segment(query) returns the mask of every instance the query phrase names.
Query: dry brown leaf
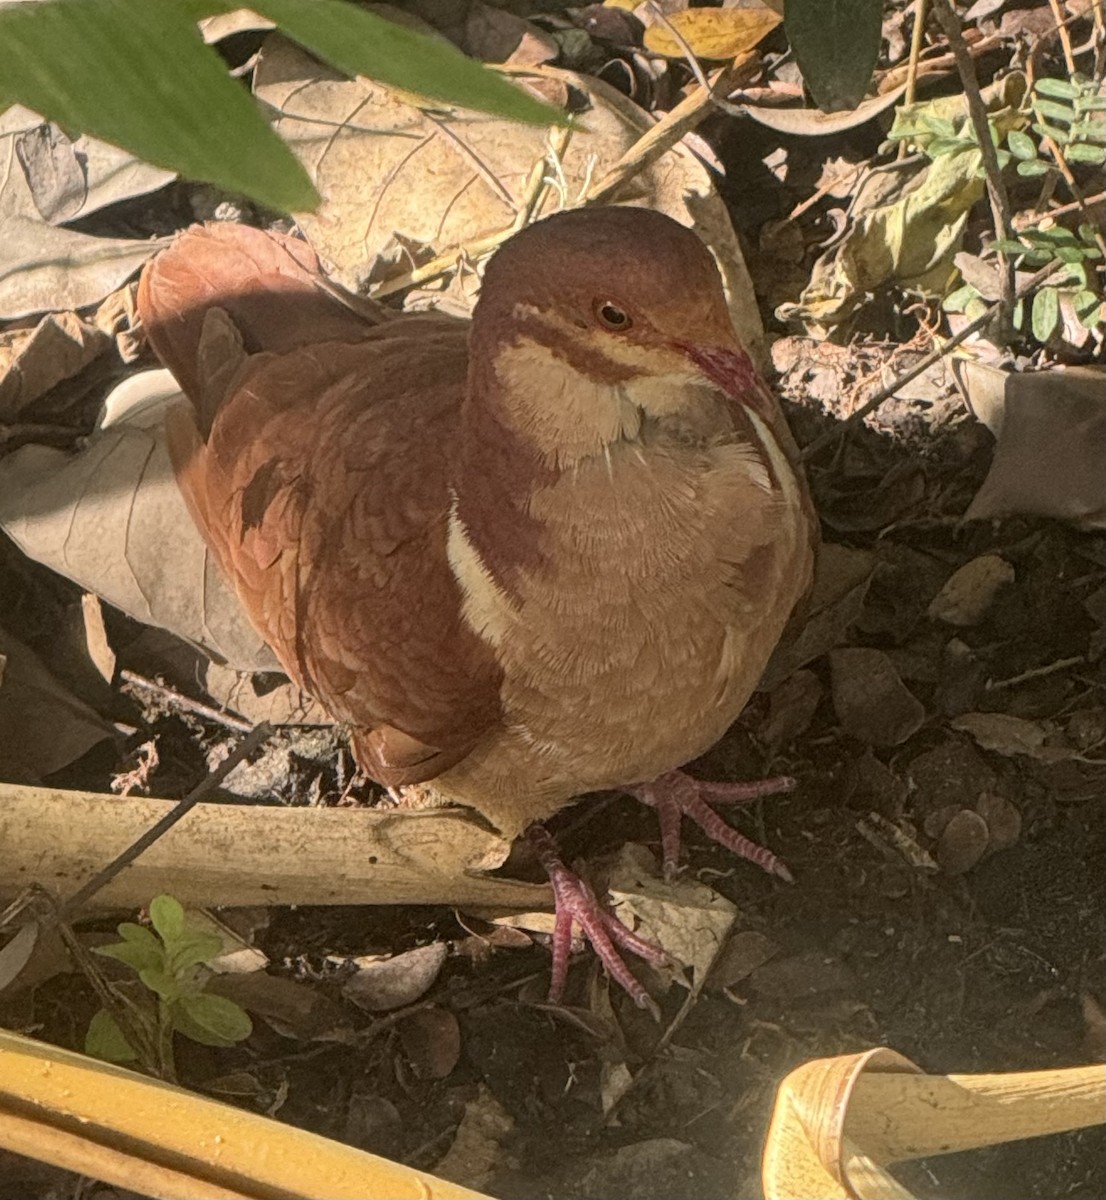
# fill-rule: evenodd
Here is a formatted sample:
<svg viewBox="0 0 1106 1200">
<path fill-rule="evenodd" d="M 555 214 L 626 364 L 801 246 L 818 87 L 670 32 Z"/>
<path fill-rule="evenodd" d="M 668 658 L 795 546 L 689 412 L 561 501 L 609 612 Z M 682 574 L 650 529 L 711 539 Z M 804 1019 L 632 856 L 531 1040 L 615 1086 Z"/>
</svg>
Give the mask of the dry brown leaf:
<svg viewBox="0 0 1106 1200">
<path fill-rule="evenodd" d="M 783 642 L 774 653 L 759 684 L 761 690 L 771 690 L 795 671 L 838 645 L 847 630 L 860 615 L 871 580 L 876 560 L 872 552 L 827 542 L 820 548 L 812 592 L 803 626 L 793 640 Z"/>
<path fill-rule="evenodd" d="M 991 469 L 965 515 L 966 520 L 979 520 L 1019 514 L 1052 517 L 1066 520 L 1083 529 L 1106 529 L 1106 370 L 1100 367 L 1071 367 L 1058 370 L 1012 373 L 984 363 L 960 358 L 954 361 L 955 376 L 971 412 L 996 435 L 997 442 Z"/>
<path fill-rule="evenodd" d="M 170 373 L 160 370 L 131 377 L 108 397 L 99 427 L 75 456 L 42 445 L 29 445 L 0 460 L 0 527 L 30 556 L 71 579 L 138 620 L 164 628 L 241 668 L 275 670 L 276 660 L 249 623 L 233 593 L 216 568 L 184 504 L 171 469 L 163 429 L 165 406 L 180 397 Z"/>
<path fill-rule="evenodd" d="M 686 51 L 672 31 L 676 30 L 696 57 L 717 60 L 733 58 L 755 47 L 764 37 L 781 23 L 781 16 L 767 7 L 733 9 L 697 8 L 671 13 L 664 21 L 654 20 L 644 34 L 645 49 L 668 57 L 685 58 Z"/>
<path fill-rule="evenodd" d="M 461 1046 L 460 1028 L 456 1016 L 448 1010 L 437 1008 L 417 1010 L 403 1020 L 399 1029 L 400 1039 L 415 1076 L 421 1080 L 440 1080 L 448 1076 L 459 1061 Z"/>
<path fill-rule="evenodd" d="M 262 1018 L 283 1036 L 300 1040 L 341 1041 L 348 1026 L 339 1005 L 319 991 L 292 979 L 267 974 L 261 970 L 245 973 L 228 973 L 215 975 L 206 983 L 206 990 L 232 1000 L 255 1016 Z"/>
<path fill-rule="evenodd" d="M 525 209 L 536 169 L 562 181 L 567 206 L 577 206 L 591 181 L 601 178 L 654 124 L 651 118 L 619 92 L 595 79 L 546 67 L 510 74 L 522 83 L 550 79 L 570 86 L 589 106 L 577 117 L 579 128 L 555 164 L 548 163 L 547 130 L 479 114 L 418 107 L 382 86 L 363 79 L 344 80 L 279 35 L 273 35 L 264 43 L 255 75 L 255 94 L 274 111 L 274 127 L 292 146 L 324 199 L 317 212 L 297 215 L 302 230 L 342 284 L 356 291 L 381 278 L 373 269 L 380 252 L 397 241 L 443 254 L 508 231 Z M 616 199 L 653 208 L 695 228 L 718 259 L 735 326 L 755 360 L 763 361 L 763 334 L 751 282 L 725 206 L 709 173 L 686 146 L 679 145 L 630 180 Z M 470 310 L 478 290 L 471 262 L 461 263 L 459 299 Z M 545 194 L 543 214 L 560 206 L 554 190 Z"/>
<path fill-rule="evenodd" d="M 1072 757 L 1073 751 L 1065 747 L 1046 744 L 1047 739 L 1056 732 L 1050 723 L 1030 720 L 1004 713 L 992 712 L 970 712 L 957 717 L 950 722 L 952 728 L 969 734 L 981 748 L 1007 756 L 1022 755 L 1048 762 L 1060 761 Z"/>
<path fill-rule="evenodd" d="M 102 608 L 98 597 L 90 593 L 85 593 L 81 599 L 81 607 L 85 636 L 86 649 L 90 660 L 106 683 L 111 684 L 114 680 L 116 657 L 110 645 L 104 622 Z"/>
<path fill-rule="evenodd" d="M 213 661 L 208 663 L 204 676 L 204 688 L 208 695 L 224 708 L 255 724 L 266 721 L 274 725 L 294 724 L 301 725 L 331 725 L 334 721 L 320 704 L 289 681 L 263 691 L 254 672 L 236 670 Z"/>
<path fill-rule="evenodd" d="M 243 8 L 201 19 L 198 24 L 205 42 L 212 44 L 239 32 L 267 30 L 275 28 L 275 23 L 267 18 L 261 16 L 249 9 Z"/>
<path fill-rule="evenodd" d="M 434 1166 L 433 1173 L 437 1176 L 473 1189 L 483 1189 L 503 1159 L 503 1144 L 514 1127 L 514 1121 L 496 1099 L 485 1083 L 480 1082 L 475 1099 L 466 1102 L 463 1115 L 449 1150 Z"/>
<path fill-rule="evenodd" d="M 371 1012 L 383 1012 L 413 1004 L 425 994 L 436 980 L 449 953 L 446 942 L 434 942 L 400 954 L 386 957 L 370 956 L 354 959 L 358 971 L 345 981 L 342 987 L 343 996 L 361 1008 Z"/>
<path fill-rule="evenodd" d="M 608 889 L 613 909 L 624 924 L 662 947 L 675 962 L 691 970 L 693 991 L 699 992 L 712 965 L 724 946 L 738 911 L 731 902 L 704 884 L 688 878 L 667 882 L 657 877 L 653 856 L 647 848 L 632 843 L 623 846 L 615 859 L 608 878 Z"/>
<path fill-rule="evenodd" d="M 44 317 L 33 329 L 23 329 L 0 333 L 0 421 L 12 421 L 24 415 L 31 404 L 59 383 L 76 375 L 111 345 L 111 339 L 98 328 L 83 321 L 72 311 Z"/>
<path fill-rule="evenodd" d="M 4 661 L 3 677 L 0 683 L 0 779 L 35 782 L 69 765 L 101 741 L 116 735 L 113 727 L 59 683 L 31 650 L 0 629 L 0 656 Z"/>
<path fill-rule="evenodd" d="M 830 655 L 833 700 L 836 714 L 845 732 L 869 744 L 887 746 L 900 745 L 921 727 L 925 716 L 924 706 L 904 685 L 889 657 L 877 648 L 849 647 L 832 651 Z"/>
<path fill-rule="evenodd" d="M 123 284 L 163 243 L 159 241 L 100 238 L 44 223 L 16 153 L 16 134 L 0 135 L 0 319 L 11 319 L 37 313 L 80 309 L 96 303 Z"/>
<path fill-rule="evenodd" d="M 928 607 L 927 614 L 930 618 L 958 627 L 972 627 L 982 622 L 1000 591 L 1015 580 L 1014 567 L 1000 555 L 992 553 L 979 556 L 964 564 L 949 578 Z"/>
</svg>

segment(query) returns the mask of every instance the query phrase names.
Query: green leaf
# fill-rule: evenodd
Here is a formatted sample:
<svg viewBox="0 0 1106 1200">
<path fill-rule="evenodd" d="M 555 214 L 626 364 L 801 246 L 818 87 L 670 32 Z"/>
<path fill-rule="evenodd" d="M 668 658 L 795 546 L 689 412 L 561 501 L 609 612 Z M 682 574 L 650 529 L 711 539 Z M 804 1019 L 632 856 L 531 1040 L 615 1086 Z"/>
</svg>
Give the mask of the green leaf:
<svg viewBox="0 0 1106 1200">
<path fill-rule="evenodd" d="M 1075 99 L 1080 93 L 1080 89 L 1074 84 L 1066 80 L 1045 77 L 1036 80 L 1034 84 L 1034 92 L 1039 95 L 1053 97 L 1059 99 Z"/>
<path fill-rule="evenodd" d="M 165 0 L 45 0 L 0 8 L 0 44 L 3 48 L 4 93 L 70 130 L 88 133 L 124 148 L 153 164 L 254 197 L 273 207 L 286 210 L 312 208 L 319 199 L 303 167 L 269 125 L 244 87 L 231 78 L 215 50 L 205 46 L 183 7 Z"/>
<path fill-rule="evenodd" d="M 926 130 L 938 136 L 953 139 L 957 138 L 957 128 L 951 120 L 923 113 L 920 118 L 922 127 Z"/>
<path fill-rule="evenodd" d="M 1009 255 L 1014 254 L 1023 254 L 1027 251 L 1027 247 L 1021 241 L 1010 239 L 996 239 L 990 243 L 990 248 L 1000 253 Z"/>
<path fill-rule="evenodd" d="M 1073 125 L 1070 132 L 1073 140 L 1082 140 L 1094 142 L 1106 142 L 1106 122 L 1083 119 Z"/>
<path fill-rule="evenodd" d="M 1043 175 L 1054 169 L 1051 165 L 1039 159 L 1029 161 L 1019 162 L 1016 168 L 1018 175 L 1025 177 L 1034 177 Z"/>
<path fill-rule="evenodd" d="M 1102 111 L 1106 111 L 1106 95 L 1089 95 L 1078 97 L 1075 102 L 1076 110 L 1080 112 Z"/>
<path fill-rule="evenodd" d="M 863 99 L 869 86 L 880 49 L 882 22 L 882 0 L 787 0 L 784 21 L 785 31 L 806 85 L 819 108 L 827 112 L 855 109 Z"/>
<path fill-rule="evenodd" d="M 1068 140 L 1068 132 L 1059 128 L 1040 122 L 1034 122 L 1031 127 L 1036 132 L 1043 137 L 1049 137 L 1059 145 L 1063 146 Z"/>
<path fill-rule="evenodd" d="M 164 1001 L 168 1003 L 176 1000 L 181 994 L 181 987 L 179 981 L 165 970 L 150 968 L 139 971 L 139 978 L 146 987 Z"/>
<path fill-rule="evenodd" d="M 149 944 L 132 941 L 127 941 L 93 948 L 96 954 L 121 962 L 138 972 L 145 970 L 158 970 L 163 968 L 165 964 L 164 949 L 151 934 Z"/>
<path fill-rule="evenodd" d="M 945 297 L 943 304 L 944 310 L 949 313 L 963 313 L 970 302 L 978 297 L 978 292 L 969 284 L 965 284 Z"/>
<path fill-rule="evenodd" d="M 116 1021 L 106 1009 L 101 1009 L 92 1018 L 85 1036 L 84 1049 L 86 1054 L 104 1061 L 116 1063 L 124 1063 L 136 1061 L 138 1056 L 135 1050 L 128 1041 Z"/>
<path fill-rule="evenodd" d="M 975 149 L 975 143 L 961 139 L 951 139 L 940 137 L 935 137 L 925 146 L 925 151 L 933 160 L 944 155 L 953 154 Z"/>
<path fill-rule="evenodd" d="M 1056 330 L 1060 317 L 1059 293 L 1055 287 L 1045 287 L 1040 289 L 1033 298 L 1031 324 L 1034 337 L 1041 343 L 1046 343 Z"/>
<path fill-rule="evenodd" d="M 1037 244 L 1050 245 L 1075 244 L 1077 240 L 1076 235 L 1066 227 L 1061 225 L 1055 225 L 1049 228 L 1030 228 L 1023 231 L 1021 235 L 1023 239 Z"/>
<path fill-rule="evenodd" d="M 339 69 L 350 74 L 362 74 L 389 85 L 465 107 L 491 111 L 498 115 L 533 124 L 565 124 L 564 114 L 542 102 L 498 74 L 469 59 L 444 39 L 429 37 L 342 0 L 260 0 L 250 8 L 276 22 L 283 32 Z M 241 6 L 236 3 L 222 3 L 217 6 L 227 12 Z M 216 4 L 206 4 L 207 11 L 215 10 Z"/>
<path fill-rule="evenodd" d="M 1077 318 L 1086 329 L 1093 329 L 1103 321 L 1103 307 L 1101 298 L 1090 290 L 1084 289 L 1076 293 L 1073 298 L 1073 307 Z"/>
<path fill-rule="evenodd" d="M 216 1046 L 230 1046 L 248 1037 L 252 1031 L 252 1023 L 246 1012 L 237 1004 L 225 997 L 206 993 L 182 996 L 173 1009 L 173 1019 L 175 1028 L 184 1035 L 202 1044 Z"/>
<path fill-rule="evenodd" d="M 1063 245 L 1056 248 L 1056 256 L 1062 263 L 1069 264 L 1074 264 L 1083 262 L 1088 256 L 1088 252 L 1084 247 Z"/>
<path fill-rule="evenodd" d="M 1070 161 L 1087 163 L 1102 164 L 1106 159 L 1106 148 L 1084 144 L 1073 144 L 1065 148 L 1064 155 Z"/>
<path fill-rule="evenodd" d="M 1011 130 L 1007 136 L 1007 145 L 1012 154 L 1020 160 L 1034 160 L 1037 156 L 1037 146 L 1025 132 L 1018 130 Z"/>
<path fill-rule="evenodd" d="M 216 934 L 198 930 L 187 930 L 173 943 L 168 956 L 168 967 L 171 974 L 179 976 L 191 968 L 208 961 L 216 956 L 222 948 L 222 940 Z"/>
<path fill-rule="evenodd" d="M 185 930 L 185 912 L 180 902 L 170 895 L 163 894 L 154 898 L 149 905 L 149 912 L 151 923 L 171 952 L 173 942 L 180 938 Z"/>
<path fill-rule="evenodd" d="M 1056 120 L 1069 124 L 1075 119 L 1075 113 L 1072 108 L 1052 101 L 1033 99 L 1033 107 L 1035 112 L 1045 117 L 1050 117 Z"/>
</svg>

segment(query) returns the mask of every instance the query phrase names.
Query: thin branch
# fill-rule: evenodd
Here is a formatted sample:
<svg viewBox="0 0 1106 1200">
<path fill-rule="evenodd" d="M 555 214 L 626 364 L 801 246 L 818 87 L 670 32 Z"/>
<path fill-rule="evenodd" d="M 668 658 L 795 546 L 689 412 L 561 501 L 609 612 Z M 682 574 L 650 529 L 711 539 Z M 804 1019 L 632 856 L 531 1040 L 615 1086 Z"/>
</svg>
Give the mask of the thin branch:
<svg viewBox="0 0 1106 1200">
<path fill-rule="evenodd" d="M 986 106 L 981 94 L 971 55 L 963 38 L 959 21 L 947 0 L 932 0 L 932 12 L 941 26 L 955 57 L 971 121 L 979 145 L 996 238 L 1011 239 L 1011 210 L 988 120 Z M 999 254 L 999 269 L 1003 325 L 1008 321 L 1013 308 L 1013 264 L 1006 255 Z"/>
<path fill-rule="evenodd" d="M 262 745 L 273 733 L 273 727 L 264 722 L 255 727 L 214 771 L 168 812 L 60 906 L 56 919 L 65 920 L 73 916 L 84 904 L 160 838 L 220 784 L 234 768 Z"/>
<path fill-rule="evenodd" d="M 211 720 L 237 732 L 248 733 L 254 728 L 252 724 L 201 702 L 190 698 L 177 691 L 137 673 L 127 670 L 121 670 L 119 677 L 121 681 L 154 694 L 174 708 Z"/>
</svg>

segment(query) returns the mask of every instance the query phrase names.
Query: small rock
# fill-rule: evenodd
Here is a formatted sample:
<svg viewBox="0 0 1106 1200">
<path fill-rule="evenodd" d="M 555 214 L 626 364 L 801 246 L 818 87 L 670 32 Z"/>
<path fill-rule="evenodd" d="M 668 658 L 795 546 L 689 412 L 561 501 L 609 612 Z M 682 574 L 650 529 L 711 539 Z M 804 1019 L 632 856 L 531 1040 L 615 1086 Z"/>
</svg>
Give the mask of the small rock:
<svg viewBox="0 0 1106 1200">
<path fill-rule="evenodd" d="M 888 746 L 900 745 L 919 729 L 925 718 L 925 708 L 905 686 L 887 655 L 878 649 L 855 647 L 835 650 L 830 653 L 833 700 L 837 717 L 846 732 L 869 744 Z"/>
<path fill-rule="evenodd" d="M 987 823 L 979 813 L 963 808 L 947 824 L 936 847 L 936 859 L 946 874 L 954 876 L 964 874 L 977 864 L 986 852 L 991 837 Z"/>
<path fill-rule="evenodd" d="M 969 561 L 950 577 L 930 604 L 926 614 L 931 618 L 958 627 L 972 627 L 982 622 L 1001 589 L 1014 581 L 1015 575 L 1013 566 L 998 554 L 985 554 Z"/>
</svg>

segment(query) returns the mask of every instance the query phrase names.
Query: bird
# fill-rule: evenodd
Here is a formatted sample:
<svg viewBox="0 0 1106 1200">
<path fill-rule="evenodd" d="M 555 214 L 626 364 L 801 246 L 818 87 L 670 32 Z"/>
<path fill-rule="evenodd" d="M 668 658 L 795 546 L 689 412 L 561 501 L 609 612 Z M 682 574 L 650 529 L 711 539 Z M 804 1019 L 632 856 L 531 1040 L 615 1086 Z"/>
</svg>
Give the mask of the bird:
<svg viewBox="0 0 1106 1200">
<path fill-rule="evenodd" d="M 663 951 L 625 928 L 561 860 L 543 821 L 589 792 L 628 791 L 659 810 L 665 871 L 674 871 L 684 814 L 737 853 L 788 879 L 783 863 L 721 819 L 707 801 L 746 800 L 790 787 L 789 778 L 726 785 L 695 780 L 681 769 L 716 743 L 741 712 L 812 583 L 818 527 L 796 450 L 778 404 L 734 330 L 716 261 L 694 231 L 650 208 L 611 206 L 567 210 L 539 219 L 506 239 L 486 264 L 471 320 L 436 312 L 401 313 L 336 288 L 305 241 L 237 224 L 194 225 L 147 265 L 139 284 L 138 311 L 149 342 L 188 398 L 166 417 L 173 469 L 191 515 L 253 623 L 292 680 L 347 726 L 356 762 L 378 784 L 428 803 L 468 805 L 508 838 L 527 836 L 551 879 L 556 906 L 550 996 L 562 996 L 574 922 L 611 975 L 643 1007 L 653 1004 L 619 951 L 661 963 Z"/>
</svg>

